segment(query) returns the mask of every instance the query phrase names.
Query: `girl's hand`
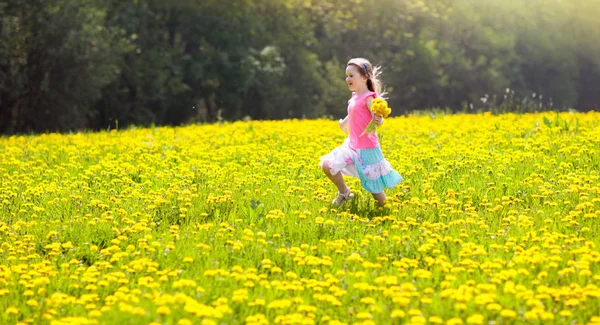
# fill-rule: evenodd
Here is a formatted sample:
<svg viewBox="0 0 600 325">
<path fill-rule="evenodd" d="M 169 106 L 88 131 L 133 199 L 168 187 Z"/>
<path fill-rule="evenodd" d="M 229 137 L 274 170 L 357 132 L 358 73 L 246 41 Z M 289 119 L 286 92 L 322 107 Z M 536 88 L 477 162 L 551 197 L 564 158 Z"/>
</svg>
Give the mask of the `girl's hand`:
<svg viewBox="0 0 600 325">
<path fill-rule="evenodd" d="M 376 114 L 373 118 L 375 124 L 378 126 L 382 125 L 384 121 L 384 118 L 381 116 L 377 115 Z"/>
</svg>

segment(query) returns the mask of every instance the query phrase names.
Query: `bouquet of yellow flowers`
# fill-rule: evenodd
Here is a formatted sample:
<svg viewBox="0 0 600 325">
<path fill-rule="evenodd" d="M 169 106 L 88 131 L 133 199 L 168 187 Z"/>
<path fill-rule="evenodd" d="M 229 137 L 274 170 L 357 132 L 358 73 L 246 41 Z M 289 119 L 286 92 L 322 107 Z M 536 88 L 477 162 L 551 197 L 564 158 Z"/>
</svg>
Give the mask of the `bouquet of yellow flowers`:
<svg viewBox="0 0 600 325">
<path fill-rule="evenodd" d="M 383 118 L 387 118 L 391 112 L 391 108 L 388 107 L 388 103 L 384 99 L 378 98 L 373 99 L 370 111 L 376 115 L 382 116 Z M 364 131 L 361 136 L 367 133 L 375 132 L 377 126 L 372 119 L 366 127 Z"/>
</svg>

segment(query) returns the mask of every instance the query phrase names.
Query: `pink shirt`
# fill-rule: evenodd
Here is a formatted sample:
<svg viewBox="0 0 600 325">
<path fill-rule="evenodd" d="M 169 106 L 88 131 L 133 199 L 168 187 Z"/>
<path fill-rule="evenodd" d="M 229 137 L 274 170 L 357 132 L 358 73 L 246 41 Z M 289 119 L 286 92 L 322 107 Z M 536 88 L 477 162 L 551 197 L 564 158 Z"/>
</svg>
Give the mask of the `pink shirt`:
<svg viewBox="0 0 600 325">
<path fill-rule="evenodd" d="M 377 134 L 371 133 L 373 134 L 366 133 L 361 136 L 367 125 L 372 119 L 372 115 L 366 104 L 366 99 L 370 96 L 376 98 L 377 96 L 375 92 L 370 92 L 370 91 L 357 96 L 354 91 L 352 97 L 348 102 L 348 115 L 350 147 L 355 150 L 360 149 L 374 148 L 379 146 Z"/>
</svg>

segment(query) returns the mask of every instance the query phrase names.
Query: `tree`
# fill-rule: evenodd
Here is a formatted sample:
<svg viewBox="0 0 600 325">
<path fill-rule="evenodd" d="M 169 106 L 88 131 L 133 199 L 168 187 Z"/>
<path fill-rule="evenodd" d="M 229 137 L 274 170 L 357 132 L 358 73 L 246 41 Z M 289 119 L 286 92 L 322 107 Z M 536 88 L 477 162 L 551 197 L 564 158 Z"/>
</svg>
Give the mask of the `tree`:
<svg viewBox="0 0 600 325">
<path fill-rule="evenodd" d="M 100 89 L 114 78 L 118 72 L 117 62 L 119 55 L 119 45 L 112 30 L 102 25 L 106 12 L 93 1 L 79 1 L 75 3 L 71 1 L 59 0 L 51 2 L 39 1 L 7 0 L 0 5 L 0 86 L 0 113 L 3 117 L 0 121 L 0 131 L 9 133 L 20 132 L 62 131 L 86 128 L 88 119 L 94 114 L 93 104 L 101 95 Z"/>
</svg>

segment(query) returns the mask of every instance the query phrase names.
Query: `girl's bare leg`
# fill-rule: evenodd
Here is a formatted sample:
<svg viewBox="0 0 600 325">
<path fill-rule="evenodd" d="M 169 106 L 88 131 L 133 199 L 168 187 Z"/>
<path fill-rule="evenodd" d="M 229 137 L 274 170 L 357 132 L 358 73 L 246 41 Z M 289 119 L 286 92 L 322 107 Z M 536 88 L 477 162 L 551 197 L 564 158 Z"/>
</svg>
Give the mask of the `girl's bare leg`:
<svg viewBox="0 0 600 325">
<path fill-rule="evenodd" d="M 332 175 L 331 173 L 331 169 L 326 161 L 321 166 L 323 171 L 330 180 L 335 184 L 337 188 L 339 193 L 344 193 L 344 194 L 350 191 L 344 180 L 341 172 L 336 173 L 338 174 Z"/>
<path fill-rule="evenodd" d="M 377 202 L 378 206 L 383 207 L 385 204 L 386 199 L 386 195 L 385 192 L 380 192 L 382 193 L 372 193 L 372 194 L 374 198 Z"/>
</svg>

